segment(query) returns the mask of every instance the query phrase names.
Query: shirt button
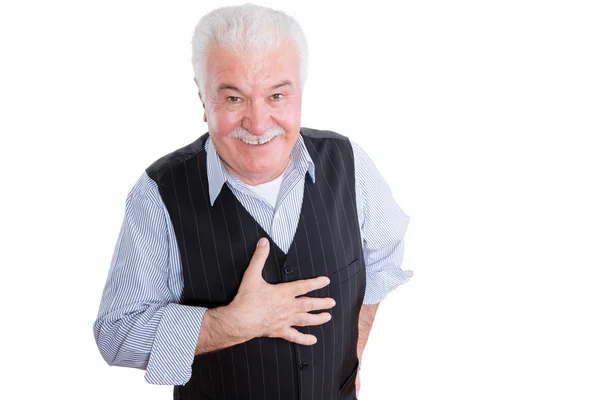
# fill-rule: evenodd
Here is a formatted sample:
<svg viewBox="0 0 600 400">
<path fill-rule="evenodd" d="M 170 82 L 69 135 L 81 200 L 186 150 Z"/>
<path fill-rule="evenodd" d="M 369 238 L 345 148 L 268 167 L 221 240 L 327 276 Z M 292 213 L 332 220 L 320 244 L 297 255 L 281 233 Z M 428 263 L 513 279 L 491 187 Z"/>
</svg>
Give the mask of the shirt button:
<svg viewBox="0 0 600 400">
<path fill-rule="evenodd" d="M 309 368 L 310 364 L 309 364 L 305 362 L 304 362 L 302 363 L 301 363 L 300 367 L 301 371 L 305 371 Z"/>
<path fill-rule="evenodd" d="M 289 266 L 286 266 L 284 270 L 285 274 L 289 275 L 290 274 L 293 272 L 293 267 L 292 267 L 288 265 Z"/>
</svg>

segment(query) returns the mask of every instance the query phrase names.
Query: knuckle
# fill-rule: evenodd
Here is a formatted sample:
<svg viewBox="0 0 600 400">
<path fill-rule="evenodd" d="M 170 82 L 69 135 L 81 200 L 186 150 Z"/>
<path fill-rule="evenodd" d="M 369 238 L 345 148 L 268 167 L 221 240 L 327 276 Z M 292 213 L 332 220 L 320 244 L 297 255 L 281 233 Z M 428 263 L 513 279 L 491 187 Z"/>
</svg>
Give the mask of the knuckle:
<svg viewBox="0 0 600 400">
<path fill-rule="evenodd" d="M 310 291 L 311 291 L 312 288 L 310 282 L 306 281 L 305 281 L 302 286 L 302 290 L 306 293 Z"/>
<path fill-rule="evenodd" d="M 324 309 L 328 308 L 329 304 L 328 300 L 320 299 L 317 301 L 315 301 L 314 308 L 317 309 Z"/>
<path fill-rule="evenodd" d="M 298 342 L 300 334 L 296 329 L 290 328 L 286 333 L 286 335 L 285 335 L 287 339 L 294 342 Z"/>
<path fill-rule="evenodd" d="M 277 311 L 275 315 L 278 321 L 281 322 L 286 320 L 287 318 L 287 314 L 285 311 L 281 310 L 279 311 Z"/>
<path fill-rule="evenodd" d="M 267 251 L 261 248 L 259 249 L 257 249 L 254 254 L 254 258 L 257 259 L 264 258 L 267 253 Z"/>
<path fill-rule="evenodd" d="M 307 300 L 302 302 L 302 310 L 303 312 L 307 312 L 313 309 L 312 304 L 313 302 L 309 300 Z"/>
</svg>

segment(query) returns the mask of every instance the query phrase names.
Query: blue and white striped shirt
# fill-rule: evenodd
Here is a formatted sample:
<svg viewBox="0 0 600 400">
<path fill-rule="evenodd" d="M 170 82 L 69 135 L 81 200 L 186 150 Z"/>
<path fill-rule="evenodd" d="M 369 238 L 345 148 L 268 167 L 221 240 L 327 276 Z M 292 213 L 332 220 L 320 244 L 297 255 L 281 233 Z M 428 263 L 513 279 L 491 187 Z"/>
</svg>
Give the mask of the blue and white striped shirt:
<svg viewBox="0 0 600 400">
<path fill-rule="evenodd" d="M 189 380 L 197 341 L 205 308 L 178 304 L 183 292 L 182 267 L 177 243 L 172 224 L 155 182 L 144 172 L 127 196 L 124 219 L 115 248 L 94 329 L 97 345 L 106 362 L 113 365 L 145 369 L 145 380 L 151 384 L 182 385 Z M 395 202 L 389 187 L 365 152 L 355 143 L 351 141 L 355 159 L 357 209 L 361 231 L 366 269 L 366 290 L 363 304 L 379 304 L 393 289 L 411 279 L 412 272 L 400 269 L 404 252 L 404 237 L 410 218 Z M 292 150 L 290 162 L 285 172 L 275 208 L 226 170 L 210 139 L 206 141 L 209 194 L 212 205 L 226 183 L 236 197 L 283 251 L 287 253 L 299 221 L 306 173 L 315 181 L 315 167 L 301 135 Z"/>
</svg>

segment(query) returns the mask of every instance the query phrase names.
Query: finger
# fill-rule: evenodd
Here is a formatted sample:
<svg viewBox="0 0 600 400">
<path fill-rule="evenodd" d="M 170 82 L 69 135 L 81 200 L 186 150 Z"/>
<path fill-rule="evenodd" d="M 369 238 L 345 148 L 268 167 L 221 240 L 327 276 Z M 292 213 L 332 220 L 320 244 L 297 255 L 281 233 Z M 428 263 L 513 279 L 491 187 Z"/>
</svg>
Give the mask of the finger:
<svg viewBox="0 0 600 400">
<path fill-rule="evenodd" d="M 325 298 L 321 298 L 305 297 L 304 296 L 296 298 L 297 311 L 302 312 L 307 312 L 316 310 L 320 310 L 329 309 L 335 306 L 336 303 L 334 299 L 329 297 Z"/>
<path fill-rule="evenodd" d="M 317 278 L 305 279 L 286 283 L 289 287 L 291 291 L 294 296 L 298 296 L 327 286 L 330 282 L 329 278 L 325 276 L 315 277 Z"/>
<path fill-rule="evenodd" d="M 331 313 L 323 312 L 318 314 L 302 313 L 296 314 L 293 316 L 291 325 L 296 326 L 311 326 L 320 325 L 327 322 L 331 319 Z"/>
<path fill-rule="evenodd" d="M 281 337 L 286 340 L 296 343 L 304 345 L 312 345 L 317 342 L 317 338 L 313 335 L 308 334 L 304 334 L 295 329 L 291 327 L 285 330 Z"/>
<path fill-rule="evenodd" d="M 269 240 L 263 237 L 258 241 L 257 246 L 247 268 L 246 273 L 245 271 L 244 276 L 249 275 L 251 279 L 259 279 L 263 281 L 262 275 L 262 271 L 267 258 L 269 254 Z"/>
</svg>

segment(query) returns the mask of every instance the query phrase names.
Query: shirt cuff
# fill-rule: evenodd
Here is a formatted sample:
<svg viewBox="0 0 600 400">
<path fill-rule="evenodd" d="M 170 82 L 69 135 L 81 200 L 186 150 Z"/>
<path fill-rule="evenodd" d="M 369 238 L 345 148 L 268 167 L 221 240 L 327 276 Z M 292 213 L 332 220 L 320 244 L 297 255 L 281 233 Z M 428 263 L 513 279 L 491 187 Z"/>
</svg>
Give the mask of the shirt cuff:
<svg viewBox="0 0 600 400">
<path fill-rule="evenodd" d="M 168 385 L 182 385 L 189 381 L 191 374 L 191 367 L 193 362 L 202 320 L 207 308 L 182 305 L 173 303 L 166 306 L 158 327 L 146 369 L 145 379 L 149 384 Z"/>
<path fill-rule="evenodd" d="M 384 270 L 366 274 L 366 286 L 365 295 L 363 300 L 363 304 L 378 304 L 392 291 L 400 285 L 408 282 L 413 275 L 413 272 L 409 270 Z"/>
</svg>

